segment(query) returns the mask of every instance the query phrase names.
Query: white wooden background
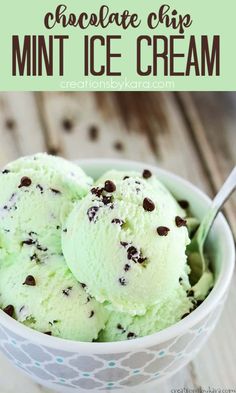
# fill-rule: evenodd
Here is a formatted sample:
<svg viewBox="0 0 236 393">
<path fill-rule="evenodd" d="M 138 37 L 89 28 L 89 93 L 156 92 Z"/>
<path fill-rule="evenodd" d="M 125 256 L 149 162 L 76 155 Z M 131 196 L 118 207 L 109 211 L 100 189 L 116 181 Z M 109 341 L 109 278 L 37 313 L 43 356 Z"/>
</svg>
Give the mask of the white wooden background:
<svg viewBox="0 0 236 393">
<path fill-rule="evenodd" d="M 62 93 L 0 93 L 0 166 L 20 156 L 41 151 L 62 155 L 70 159 L 96 157 L 110 157 L 134 159 L 157 164 L 188 179 L 211 195 L 215 193 L 236 162 L 236 93 Z M 206 388 L 236 389 L 236 277 L 234 274 L 230 297 L 226 305 L 223 316 L 211 338 L 197 357 L 186 368 L 171 379 L 159 386 L 158 392 L 167 393 L 176 388 Z M 34 383 L 15 369 L 0 354 L 0 393 L 44 393 L 49 391 Z M 227 204 L 225 212 L 236 235 L 236 197 Z"/>
</svg>

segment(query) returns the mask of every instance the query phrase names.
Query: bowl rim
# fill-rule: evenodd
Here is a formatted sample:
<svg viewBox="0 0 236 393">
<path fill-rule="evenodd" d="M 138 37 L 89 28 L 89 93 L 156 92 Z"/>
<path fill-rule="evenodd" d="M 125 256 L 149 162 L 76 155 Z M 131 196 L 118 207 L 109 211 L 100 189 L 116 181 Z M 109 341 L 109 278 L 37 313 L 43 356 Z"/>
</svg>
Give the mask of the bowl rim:
<svg viewBox="0 0 236 393">
<path fill-rule="evenodd" d="M 4 327 L 17 335 L 38 345 L 58 350 L 90 354 L 106 354 L 126 352 L 135 352 L 140 349 L 158 345 L 178 336 L 182 336 L 187 330 L 198 323 L 211 312 L 220 301 L 226 292 L 230 284 L 234 269 L 235 255 L 235 249 L 233 235 L 226 219 L 221 212 L 216 219 L 221 224 L 224 237 L 228 252 L 227 261 L 229 262 L 224 264 L 221 270 L 216 284 L 208 296 L 199 307 L 182 320 L 171 326 L 156 333 L 143 337 L 125 341 L 93 343 L 89 342 L 82 342 L 45 335 L 26 326 L 10 317 L 0 309 L 0 326 Z M 204 192 L 187 180 L 171 172 L 154 165 L 139 161 L 119 159 L 108 159 L 94 158 L 88 159 L 75 160 L 74 162 L 83 168 L 89 166 L 103 167 L 105 164 L 110 170 L 113 166 L 123 168 L 127 165 L 127 170 L 138 170 L 149 169 L 156 174 L 160 174 L 169 180 L 181 185 L 181 184 L 195 192 L 203 202 L 204 201 L 209 207 L 211 200 Z"/>
</svg>

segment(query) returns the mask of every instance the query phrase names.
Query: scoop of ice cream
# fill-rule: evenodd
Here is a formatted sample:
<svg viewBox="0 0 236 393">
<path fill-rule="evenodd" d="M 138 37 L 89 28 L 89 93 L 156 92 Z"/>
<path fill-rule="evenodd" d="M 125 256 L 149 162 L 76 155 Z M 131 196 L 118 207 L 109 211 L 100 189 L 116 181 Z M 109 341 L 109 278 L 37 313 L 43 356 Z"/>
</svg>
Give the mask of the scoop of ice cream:
<svg viewBox="0 0 236 393">
<path fill-rule="evenodd" d="M 104 302 L 108 308 L 129 313 L 143 315 L 147 309 L 154 305 L 160 306 L 173 292 L 179 286 L 179 278 L 183 275 L 186 268 L 186 246 L 189 242 L 188 232 L 184 218 L 184 212 L 170 193 L 149 171 L 144 171 L 143 174 L 133 172 L 129 173 L 110 171 L 103 176 L 85 198 L 71 212 L 65 225 L 62 241 L 64 254 L 68 265 L 75 277 L 81 282 L 85 283 L 90 294 L 100 302 Z"/>
<path fill-rule="evenodd" d="M 187 287 L 190 289 L 183 288 L 182 283 L 177 288 L 173 290 L 171 295 L 160 305 L 153 305 L 143 316 L 133 316 L 127 313 L 117 312 L 111 312 L 104 330 L 102 330 L 99 336 L 99 341 L 107 342 L 127 340 L 152 334 L 162 330 L 176 323 L 189 314 L 194 307 L 195 301 L 191 294 L 190 286 Z"/>
<path fill-rule="evenodd" d="M 75 201 L 79 200 L 87 193 L 92 181 L 79 167 L 61 158 L 50 156 L 46 154 L 37 154 L 37 155 L 19 159 L 7 165 L 0 175 L 0 259 L 6 258 L 9 253 L 18 253 L 24 248 L 28 248 L 30 255 L 36 258 L 41 258 L 45 252 L 61 252 L 61 227 L 65 217 L 71 210 Z"/>
<path fill-rule="evenodd" d="M 2 309 L 13 311 L 13 317 L 22 323 L 38 331 L 62 338 L 83 341 L 91 341 L 97 338 L 99 331 L 104 328 L 107 317 L 107 312 L 102 305 L 86 293 L 84 285 L 79 283 L 73 276 L 69 270 L 62 256 L 51 256 L 42 262 L 32 261 L 25 255 L 21 255 L 20 257 L 6 261 L 0 265 L 0 305 Z"/>
</svg>

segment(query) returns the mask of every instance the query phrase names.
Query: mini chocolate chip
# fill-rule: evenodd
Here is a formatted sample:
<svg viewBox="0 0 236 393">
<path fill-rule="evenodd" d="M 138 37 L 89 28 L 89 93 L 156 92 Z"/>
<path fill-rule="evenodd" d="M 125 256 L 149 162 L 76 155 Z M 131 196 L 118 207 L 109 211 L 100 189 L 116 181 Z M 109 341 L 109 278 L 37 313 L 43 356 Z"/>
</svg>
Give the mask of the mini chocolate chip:
<svg viewBox="0 0 236 393">
<path fill-rule="evenodd" d="M 103 196 L 102 199 L 102 203 L 103 201 L 104 205 L 108 205 L 108 204 L 112 203 L 113 199 L 112 196 Z"/>
<path fill-rule="evenodd" d="M 40 191 L 42 195 L 43 193 L 43 187 L 39 184 L 35 187 L 38 188 Z"/>
<path fill-rule="evenodd" d="M 66 233 L 68 233 L 66 232 L 68 231 L 66 227 L 64 230 L 63 228 L 63 232 Z"/>
<path fill-rule="evenodd" d="M 143 207 L 145 211 L 149 211 L 150 212 L 154 210 L 155 209 L 155 205 L 152 200 L 146 197 L 145 199 L 144 197 L 143 203 Z"/>
<path fill-rule="evenodd" d="M 8 208 L 6 204 L 3 208 L 5 210 L 9 209 Z"/>
<path fill-rule="evenodd" d="M 152 175 L 151 171 L 147 169 L 144 170 L 142 175 L 144 179 L 147 179 L 151 177 Z"/>
<path fill-rule="evenodd" d="M 124 269 L 125 272 L 129 271 L 131 267 L 129 264 L 125 264 Z"/>
<path fill-rule="evenodd" d="M 124 330 L 123 326 L 119 323 L 118 325 L 117 323 L 117 329 L 119 330 L 123 330 L 124 332 Z"/>
<path fill-rule="evenodd" d="M 188 209 L 189 207 L 189 202 L 186 200 L 179 200 L 178 203 L 183 209 Z"/>
<path fill-rule="evenodd" d="M 114 148 L 119 151 L 123 150 L 124 148 L 124 146 L 122 142 L 120 141 L 116 141 L 114 144 Z"/>
<path fill-rule="evenodd" d="M 30 233 L 29 231 L 29 236 L 32 237 L 34 235 L 38 236 L 37 235 L 37 233 L 33 231 L 31 231 Z"/>
<path fill-rule="evenodd" d="M 115 191 L 116 190 L 116 186 L 111 180 L 107 180 L 106 182 L 105 180 L 105 185 L 104 187 L 105 191 L 111 193 Z"/>
<path fill-rule="evenodd" d="M 24 283 L 23 284 L 23 285 L 32 286 L 36 286 L 36 282 L 34 277 L 32 275 L 28 275 L 26 278 Z"/>
<path fill-rule="evenodd" d="M 111 223 L 120 225 L 121 227 L 126 223 L 122 220 L 117 218 L 114 218 L 111 222 Z"/>
<path fill-rule="evenodd" d="M 176 226 L 179 227 L 185 226 L 187 225 L 187 221 L 184 219 L 178 216 L 176 216 L 175 219 Z"/>
<path fill-rule="evenodd" d="M 53 193 L 57 194 L 61 194 L 61 191 L 60 191 L 56 189 L 52 188 L 50 189 Z"/>
<path fill-rule="evenodd" d="M 71 132 L 73 128 L 73 124 L 72 120 L 68 118 L 64 118 L 62 121 L 62 125 L 65 131 L 69 133 L 70 132 Z"/>
<path fill-rule="evenodd" d="M 128 245 L 128 243 L 126 242 L 120 241 L 120 244 L 124 247 L 126 248 Z"/>
<path fill-rule="evenodd" d="M 72 289 L 72 287 L 69 287 L 65 289 L 62 291 L 63 294 L 68 297 L 70 293 L 70 292 Z"/>
<path fill-rule="evenodd" d="M 183 279 L 181 276 L 179 279 L 179 283 L 182 283 Z"/>
<path fill-rule="evenodd" d="M 129 176 L 124 176 L 123 180 L 129 179 L 131 177 Z"/>
<path fill-rule="evenodd" d="M 26 244 L 24 245 L 33 245 L 37 242 L 36 241 L 32 239 L 28 239 L 22 242 L 22 245 Z"/>
<path fill-rule="evenodd" d="M 95 195 L 99 198 L 100 198 L 104 189 L 102 188 L 97 187 L 93 187 L 91 190 L 91 193 Z"/>
<path fill-rule="evenodd" d="M 94 311 L 92 310 L 90 314 L 89 318 L 92 318 L 94 315 Z"/>
<path fill-rule="evenodd" d="M 120 277 L 122 278 L 119 278 L 119 281 L 122 286 L 126 286 L 127 283 L 125 278 L 124 277 Z"/>
<path fill-rule="evenodd" d="M 2 171 L 2 174 L 6 174 L 10 173 L 10 170 L 6 169 Z"/>
<path fill-rule="evenodd" d="M 14 307 L 13 305 L 9 305 L 3 309 L 4 312 L 11 317 L 13 317 L 14 311 Z"/>
<path fill-rule="evenodd" d="M 169 228 L 164 226 L 161 226 L 157 228 L 157 232 L 159 235 L 160 236 L 167 236 L 169 231 L 171 230 Z"/>
<path fill-rule="evenodd" d="M 137 335 L 135 333 L 131 332 L 130 331 L 127 335 L 127 339 L 132 339 L 137 337 Z"/>
<path fill-rule="evenodd" d="M 97 206 L 93 206 L 89 208 L 87 212 L 87 216 L 88 216 L 90 222 L 94 221 L 95 223 L 95 217 L 99 209 L 99 207 Z"/>
<path fill-rule="evenodd" d="M 88 129 L 90 139 L 93 141 L 97 140 L 99 135 L 99 130 L 97 126 L 96 125 L 92 125 L 89 127 L 89 131 Z"/>
<path fill-rule="evenodd" d="M 60 228 L 59 224 L 58 226 L 57 224 L 56 229 L 59 230 Z"/>
<path fill-rule="evenodd" d="M 193 297 L 194 295 L 194 291 L 193 290 L 189 290 L 187 293 L 188 298 L 189 297 Z"/>
<path fill-rule="evenodd" d="M 21 182 L 18 188 L 27 187 L 29 187 L 32 183 L 31 179 L 30 178 L 25 176 L 26 177 L 23 177 L 21 178 Z"/>
<path fill-rule="evenodd" d="M 91 300 L 92 299 L 91 296 L 88 296 L 87 298 L 87 302 L 88 304 Z"/>
<path fill-rule="evenodd" d="M 84 289 L 88 286 L 86 284 L 82 283 L 80 283 L 83 289 Z"/>
<path fill-rule="evenodd" d="M 19 310 L 20 313 L 24 310 L 25 306 L 22 306 Z"/>
<path fill-rule="evenodd" d="M 48 248 L 44 248 L 39 244 L 37 244 L 36 248 L 40 251 L 46 252 L 47 250 L 48 252 Z"/>
<path fill-rule="evenodd" d="M 191 313 L 186 313 L 180 318 L 183 319 L 189 315 Z"/>
<path fill-rule="evenodd" d="M 137 257 L 138 253 L 138 251 L 134 246 L 130 246 L 127 251 L 127 256 L 129 260 L 135 258 L 133 257 Z"/>
<path fill-rule="evenodd" d="M 44 332 L 45 335 L 47 335 L 51 336 L 52 334 L 52 332 L 50 331 Z"/>
</svg>

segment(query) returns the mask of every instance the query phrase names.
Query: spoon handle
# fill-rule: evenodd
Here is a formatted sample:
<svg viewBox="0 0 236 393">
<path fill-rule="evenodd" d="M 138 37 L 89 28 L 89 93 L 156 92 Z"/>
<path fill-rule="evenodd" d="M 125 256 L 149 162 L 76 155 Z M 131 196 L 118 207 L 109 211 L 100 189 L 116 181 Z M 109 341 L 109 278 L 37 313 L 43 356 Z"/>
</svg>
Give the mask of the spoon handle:
<svg viewBox="0 0 236 393">
<path fill-rule="evenodd" d="M 235 190 L 236 188 L 236 167 L 234 167 L 234 168 L 216 196 L 213 201 L 210 209 L 209 212 L 204 218 L 199 228 L 198 233 L 198 238 L 199 244 L 203 244 L 213 223 L 216 216 L 221 209 L 224 204 Z"/>
</svg>

